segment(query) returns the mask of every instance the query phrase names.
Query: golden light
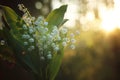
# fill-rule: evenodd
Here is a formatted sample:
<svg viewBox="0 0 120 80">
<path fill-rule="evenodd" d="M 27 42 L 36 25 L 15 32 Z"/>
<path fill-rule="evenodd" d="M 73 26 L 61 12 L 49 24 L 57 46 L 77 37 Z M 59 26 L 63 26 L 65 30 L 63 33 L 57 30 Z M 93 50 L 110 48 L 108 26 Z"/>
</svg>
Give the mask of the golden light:
<svg viewBox="0 0 120 80">
<path fill-rule="evenodd" d="M 95 15 L 94 15 L 93 11 L 89 12 L 91 11 L 87 12 L 86 17 L 87 20 L 89 21 L 93 21 L 95 19 Z"/>
<path fill-rule="evenodd" d="M 114 0 L 114 7 L 111 9 L 106 8 L 104 5 L 100 6 L 99 10 L 101 19 L 101 27 L 104 31 L 109 32 L 110 32 L 117 28 L 120 28 L 120 7 L 119 3 L 120 5 L 120 0 Z"/>
</svg>

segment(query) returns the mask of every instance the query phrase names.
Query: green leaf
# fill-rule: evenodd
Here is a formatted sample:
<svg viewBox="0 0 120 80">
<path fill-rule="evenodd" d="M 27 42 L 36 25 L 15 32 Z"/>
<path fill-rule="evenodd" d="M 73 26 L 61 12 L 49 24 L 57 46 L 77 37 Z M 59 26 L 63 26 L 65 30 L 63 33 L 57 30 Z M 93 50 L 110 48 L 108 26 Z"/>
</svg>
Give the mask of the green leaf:
<svg viewBox="0 0 120 80">
<path fill-rule="evenodd" d="M 59 8 L 54 10 L 50 13 L 46 19 L 46 20 L 48 23 L 49 24 L 48 27 L 57 26 L 59 26 L 63 21 L 64 15 L 66 11 L 67 7 L 67 5 L 64 5 Z"/>
<path fill-rule="evenodd" d="M 62 48 L 58 53 L 54 54 L 53 58 L 50 63 L 49 66 L 49 70 L 48 68 L 49 71 L 49 75 L 48 73 L 50 80 L 54 80 L 59 70 L 61 63 L 64 53 L 64 50 Z"/>
<path fill-rule="evenodd" d="M 3 16 L 6 21 L 8 24 L 12 29 L 16 29 L 17 28 L 16 23 L 18 22 L 19 18 L 19 16 L 15 13 L 14 9 L 13 11 L 10 7 L 0 5 L 1 9 L 2 7 L 3 12 Z"/>
<path fill-rule="evenodd" d="M 0 5 L 0 6 L 3 11 L 3 15 L 2 13 L 4 20 L 10 28 L 10 30 L 11 34 L 15 35 L 15 37 L 19 39 L 21 37 L 20 34 L 20 29 L 22 26 L 24 22 L 16 13 L 16 12 L 9 7 L 7 6 Z M 6 27 L 6 26 L 5 25 L 5 27 Z"/>
<path fill-rule="evenodd" d="M 59 26 L 60 27 L 65 23 L 69 20 L 68 19 L 64 19 Z"/>
</svg>

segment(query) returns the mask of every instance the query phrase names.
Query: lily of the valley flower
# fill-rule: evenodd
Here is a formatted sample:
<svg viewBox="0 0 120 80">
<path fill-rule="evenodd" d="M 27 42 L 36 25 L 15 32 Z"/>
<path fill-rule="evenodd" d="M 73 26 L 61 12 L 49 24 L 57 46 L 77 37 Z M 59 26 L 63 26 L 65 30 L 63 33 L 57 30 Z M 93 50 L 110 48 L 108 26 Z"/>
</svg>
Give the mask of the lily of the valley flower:
<svg viewBox="0 0 120 80">
<path fill-rule="evenodd" d="M 68 29 L 65 27 L 57 28 L 59 27 L 55 25 L 54 24 L 50 30 L 49 26 L 48 28 L 49 24 L 47 21 L 45 21 L 44 17 L 40 16 L 38 18 L 32 17 L 24 6 L 20 5 L 22 6 L 19 5 L 20 8 L 19 9 L 23 11 L 24 12 L 25 12 L 24 16 L 23 17 L 24 22 L 25 20 L 25 24 L 22 26 L 24 31 L 22 37 L 24 40 L 24 44 L 28 49 L 28 51 L 31 51 L 35 49 L 35 46 L 38 47 L 39 51 L 40 57 L 41 60 L 50 59 L 52 59 L 52 56 L 54 52 L 57 52 L 62 49 L 61 48 L 60 46 L 64 47 L 63 48 L 67 46 L 69 44 L 70 44 L 70 48 L 73 49 L 75 49 L 75 45 L 74 45 L 76 41 L 74 37 L 75 35 L 72 33 L 71 32 L 69 37 L 68 33 Z M 76 30 L 76 34 L 79 34 L 78 30 L 77 32 Z"/>
</svg>

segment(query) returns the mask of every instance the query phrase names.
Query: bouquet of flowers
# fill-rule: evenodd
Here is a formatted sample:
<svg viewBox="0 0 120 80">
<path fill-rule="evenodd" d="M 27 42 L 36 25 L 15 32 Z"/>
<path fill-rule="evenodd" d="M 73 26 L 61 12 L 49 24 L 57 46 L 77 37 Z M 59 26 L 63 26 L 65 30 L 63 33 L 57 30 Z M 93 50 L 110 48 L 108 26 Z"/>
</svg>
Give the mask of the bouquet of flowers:
<svg viewBox="0 0 120 80">
<path fill-rule="evenodd" d="M 3 11 L 3 18 L 4 20 L 10 28 L 10 29 L 4 26 L 2 30 L 0 30 L 0 31 L 6 38 L 7 46 L 9 46 L 14 53 L 14 54 L 16 58 L 16 63 L 22 66 L 27 71 L 32 72 L 35 77 L 35 80 L 54 80 L 55 77 L 60 67 L 62 59 L 64 52 L 64 48 L 69 44 L 72 49 L 76 48 L 75 47 L 74 44 L 76 41 L 74 38 L 74 34 L 72 33 L 71 32 L 69 36 L 68 33 L 69 33 L 67 28 L 62 26 L 67 20 L 68 19 L 64 19 L 64 15 L 66 11 L 67 7 L 67 5 L 64 5 L 59 8 L 54 10 L 48 15 L 46 19 L 43 18 L 45 17 L 39 16 L 38 18 L 32 17 L 27 9 L 28 8 L 25 8 L 23 4 L 19 4 L 19 9 L 24 12 L 24 15 L 21 17 L 16 14 L 15 11 L 10 8 L 9 7 L 0 5 L 0 6 Z M 4 41 L 1 42 L 4 43 Z M 78 31 L 77 33 L 79 33 Z M 2 45 L 4 45 L 3 43 Z M 2 47 L 1 45 L 0 47 Z"/>
</svg>

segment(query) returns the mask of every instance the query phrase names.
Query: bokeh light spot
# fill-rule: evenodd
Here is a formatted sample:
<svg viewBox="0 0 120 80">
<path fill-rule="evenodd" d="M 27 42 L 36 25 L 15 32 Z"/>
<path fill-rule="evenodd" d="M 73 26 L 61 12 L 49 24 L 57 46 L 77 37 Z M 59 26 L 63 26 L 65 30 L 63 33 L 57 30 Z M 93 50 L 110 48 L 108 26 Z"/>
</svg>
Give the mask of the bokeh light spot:
<svg viewBox="0 0 120 80">
<path fill-rule="evenodd" d="M 42 7 L 43 6 L 41 2 L 36 2 L 35 5 L 36 9 L 41 9 Z"/>
</svg>

